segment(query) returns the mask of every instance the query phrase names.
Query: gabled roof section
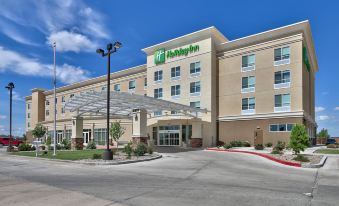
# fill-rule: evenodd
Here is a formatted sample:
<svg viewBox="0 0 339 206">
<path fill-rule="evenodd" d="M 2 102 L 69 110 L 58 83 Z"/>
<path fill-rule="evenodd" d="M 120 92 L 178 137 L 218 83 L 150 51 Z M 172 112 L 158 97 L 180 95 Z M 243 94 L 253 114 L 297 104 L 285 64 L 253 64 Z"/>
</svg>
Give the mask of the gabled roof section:
<svg viewBox="0 0 339 206">
<path fill-rule="evenodd" d="M 317 60 L 311 32 L 310 24 L 308 20 L 296 23 L 263 32 L 252 35 L 237 39 L 222 43 L 217 46 L 217 51 L 222 52 L 248 46 L 253 45 L 271 40 L 288 36 L 302 33 L 305 40 L 306 45 L 314 71 L 318 71 L 318 64 Z"/>
<path fill-rule="evenodd" d="M 178 47 L 198 41 L 211 37 L 214 39 L 216 45 L 218 45 L 222 43 L 229 41 L 228 40 L 220 31 L 213 26 L 206 28 L 189 34 L 172 39 L 152 46 L 143 49 L 141 50 L 147 54 L 147 55 L 151 54 L 158 49 L 163 48 L 170 49 Z"/>
</svg>

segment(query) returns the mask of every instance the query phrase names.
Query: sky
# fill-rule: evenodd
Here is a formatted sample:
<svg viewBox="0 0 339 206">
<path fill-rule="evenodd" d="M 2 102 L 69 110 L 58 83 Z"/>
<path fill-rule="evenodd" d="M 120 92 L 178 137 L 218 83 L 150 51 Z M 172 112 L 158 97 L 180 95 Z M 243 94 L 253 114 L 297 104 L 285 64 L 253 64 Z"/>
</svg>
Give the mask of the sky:
<svg viewBox="0 0 339 206">
<path fill-rule="evenodd" d="M 9 95 L 5 87 L 9 82 L 14 82 L 15 86 L 13 100 L 13 135 L 22 135 L 25 131 L 25 96 L 31 95 L 31 88 L 52 88 L 53 49 L 50 42 L 57 41 L 57 71 L 58 87 L 71 83 L 106 74 L 106 62 L 95 53 L 96 48 L 103 47 L 109 42 L 120 41 L 124 45 L 118 52 L 112 56 L 111 65 L 113 71 L 119 70 L 146 63 L 146 56 L 140 49 L 208 27 L 214 26 L 218 29 L 230 40 L 261 32 L 305 20 L 310 21 L 319 67 L 319 71 L 316 75 L 316 119 L 319 130 L 326 127 L 332 136 L 339 136 L 339 87 L 337 83 L 339 75 L 338 61 L 333 63 L 331 59 L 337 59 L 339 42 L 339 1 L 318 1 L 312 0 L 304 1 L 288 0 L 280 1 L 227 1 L 174 0 L 168 1 L 153 1 L 149 0 L 137 1 L 127 0 L 123 1 L 57 0 L 0 0 L 0 134 L 9 134 Z"/>
</svg>

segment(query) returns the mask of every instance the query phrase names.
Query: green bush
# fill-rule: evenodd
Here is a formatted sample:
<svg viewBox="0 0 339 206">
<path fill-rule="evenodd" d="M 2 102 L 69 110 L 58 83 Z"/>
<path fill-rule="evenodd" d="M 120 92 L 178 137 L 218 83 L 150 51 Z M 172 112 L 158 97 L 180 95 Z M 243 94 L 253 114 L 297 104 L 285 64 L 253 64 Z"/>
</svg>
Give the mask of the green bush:
<svg viewBox="0 0 339 206">
<path fill-rule="evenodd" d="M 277 150 L 272 150 L 271 154 L 281 154 L 281 152 Z"/>
<path fill-rule="evenodd" d="M 8 152 L 14 152 L 15 150 L 13 146 L 11 145 L 12 146 L 8 146 L 6 150 Z"/>
<path fill-rule="evenodd" d="M 335 144 L 329 144 L 328 143 L 327 148 L 337 148 L 337 145 Z"/>
<path fill-rule="evenodd" d="M 155 149 L 151 146 L 148 146 L 147 149 L 147 153 L 149 154 L 153 154 L 154 150 Z"/>
<path fill-rule="evenodd" d="M 136 149 L 135 147 L 134 154 L 137 156 L 143 156 L 147 151 L 147 146 L 143 143 L 139 143 L 138 145 L 137 143 Z"/>
<path fill-rule="evenodd" d="M 276 145 L 273 149 L 275 151 L 277 151 L 281 153 L 286 147 L 286 146 L 285 142 L 279 141 L 278 141 Z"/>
<path fill-rule="evenodd" d="M 242 146 L 245 147 L 251 147 L 251 145 L 248 141 L 244 141 L 243 143 L 242 141 Z"/>
<path fill-rule="evenodd" d="M 310 144 L 306 129 L 306 128 L 304 125 L 300 124 L 296 124 L 293 128 L 291 132 L 290 141 L 288 146 L 294 151 L 294 154 L 298 154 L 306 148 L 310 146 Z"/>
<path fill-rule="evenodd" d="M 298 154 L 297 156 L 293 158 L 293 160 L 301 162 L 309 162 L 310 160 L 306 157 L 302 155 Z"/>
<path fill-rule="evenodd" d="M 52 142 L 51 137 L 52 136 L 48 136 L 46 140 L 46 145 L 49 146 L 51 145 L 51 140 Z"/>
<path fill-rule="evenodd" d="M 222 146 L 226 149 L 228 149 L 232 148 L 232 145 L 227 143 L 226 143 Z"/>
<path fill-rule="evenodd" d="M 94 141 L 91 141 L 91 142 L 87 144 L 86 149 L 96 149 L 96 145 Z"/>
<path fill-rule="evenodd" d="M 24 143 L 23 143 L 19 145 L 18 148 L 19 151 L 31 151 L 32 150 L 32 146 L 28 144 Z"/>
<path fill-rule="evenodd" d="M 64 149 L 66 150 L 70 150 L 71 148 L 71 142 L 67 139 L 63 139 L 62 144 Z"/>
<path fill-rule="evenodd" d="M 102 154 L 96 154 L 96 153 L 92 155 L 92 159 L 102 159 Z"/>
<path fill-rule="evenodd" d="M 242 142 L 241 141 L 233 140 L 235 141 L 231 141 L 230 144 L 232 147 L 242 147 Z"/>
<path fill-rule="evenodd" d="M 63 148 L 63 146 L 59 144 L 56 144 L 56 150 L 62 150 Z"/>
<path fill-rule="evenodd" d="M 129 142 L 128 144 L 124 146 L 124 150 L 123 150 L 127 155 L 129 158 L 130 158 L 133 152 L 132 143 L 133 142 Z"/>
<path fill-rule="evenodd" d="M 261 144 L 256 144 L 255 147 L 256 150 L 263 150 L 264 148 L 265 147 Z"/>
<path fill-rule="evenodd" d="M 274 145 L 270 142 L 269 142 L 265 144 L 265 147 L 272 147 Z"/>
</svg>

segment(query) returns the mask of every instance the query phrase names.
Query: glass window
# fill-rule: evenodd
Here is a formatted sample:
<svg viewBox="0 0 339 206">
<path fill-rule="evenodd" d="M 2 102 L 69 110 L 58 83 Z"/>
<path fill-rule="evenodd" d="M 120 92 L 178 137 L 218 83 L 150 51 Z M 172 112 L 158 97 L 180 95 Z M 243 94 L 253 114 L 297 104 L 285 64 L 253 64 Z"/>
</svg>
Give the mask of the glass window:
<svg viewBox="0 0 339 206">
<path fill-rule="evenodd" d="M 201 62 L 193 62 L 195 63 L 191 63 L 190 66 L 190 74 L 196 74 L 201 72 L 200 63 Z"/>
<path fill-rule="evenodd" d="M 27 117 L 30 118 L 30 113 L 29 114 L 28 112 Z"/>
<path fill-rule="evenodd" d="M 179 96 L 180 94 L 180 85 L 173 85 L 175 86 L 171 86 L 171 96 Z"/>
<path fill-rule="evenodd" d="M 287 124 L 287 131 L 292 131 L 294 124 Z"/>
<path fill-rule="evenodd" d="M 49 116 L 49 110 L 46 110 L 46 116 Z"/>
<path fill-rule="evenodd" d="M 46 104 L 47 106 L 50 105 L 49 100 L 46 100 Z"/>
<path fill-rule="evenodd" d="M 136 84 L 135 80 L 131 80 L 130 82 L 129 80 L 129 89 L 135 89 L 136 85 Z M 120 88 L 120 84 L 119 87 Z M 120 91 L 120 89 L 118 90 Z"/>
<path fill-rule="evenodd" d="M 61 113 L 64 114 L 65 112 L 65 108 L 63 106 L 61 109 Z"/>
<path fill-rule="evenodd" d="M 154 89 L 154 98 L 162 98 L 163 96 L 163 89 L 161 88 L 156 88 L 158 89 Z"/>
<path fill-rule="evenodd" d="M 104 85 L 101 89 L 102 91 L 106 91 L 107 89 L 106 85 L 105 87 Z"/>
<path fill-rule="evenodd" d="M 176 66 L 178 67 L 172 67 L 171 70 L 171 78 L 181 77 L 180 76 L 180 66 Z"/>
<path fill-rule="evenodd" d="M 147 78 L 144 78 L 144 87 L 147 87 Z"/>
<path fill-rule="evenodd" d="M 275 95 L 275 107 L 281 107 L 290 106 L 291 101 L 290 96 L 290 94 L 282 94 L 278 95 Z"/>
<path fill-rule="evenodd" d="M 270 131 L 274 132 L 272 131 L 278 131 L 278 125 L 274 124 L 273 124 L 271 125 L 270 126 Z"/>
<path fill-rule="evenodd" d="M 66 130 L 65 134 L 65 138 L 68 140 L 71 140 L 72 132 L 72 130 Z"/>
<path fill-rule="evenodd" d="M 119 92 L 120 92 L 120 84 L 115 84 L 114 87 L 114 91 Z M 129 83 L 129 86 L 131 86 L 131 83 Z"/>
<path fill-rule="evenodd" d="M 283 123 L 281 124 L 271 124 L 270 127 L 270 132 L 290 132 L 295 124 L 289 124 L 291 123 L 287 124 Z"/>
<path fill-rule="evenodd" d="M 29 129 L 30 127 L 30 123 L 29 121 L 27 125 L 28 127 Z"/>
<path fill-rule="evenodd" d="M 290 71 L 288 70 L 284 70 L 286 71 L 281 71 L 275 72 L 275 84 L 287 83 L 290 82 Z"/>
<path fill-rule="evenodd" d="M 157 71 L 155 71 L 154 74 L 154 81 L 161 81 L 163 78 L 163 71 L 161 70 Z"/>
<path fill-rule="evenodd" d="M 74 94 L 70 94 L 70 98 L 74 97 Z"/>
<path fill-rule="evenodd" d="M 27 104 L 27 109 L 30 110 L 30 104 Z"/>
<path fill-rule="evenodd" d="M 248 88 L 256 87 L 255 86 L 255 78 L 254 76 L 250 76 L 248 77 L 242 77 L 242 87 L 243 89 Z"/>
<path fill-rule="evenodd" d="M 278 127 L 279 131 L 286 131 L 286 124 L 279 124 L 279 129 Z"/>
<path fill-rule="evenodd" d="M 94 140 L 97 145 L 105 145 L 106 143 L 106 130 L 107 132 L 106 128 L 97 128 L 99 129 L 94 129 Z"/>
<path fill-rule="evenodd" d="M 284 47 L 282 48 L 278 48 L 274 50 L 274 61 L 281 61 L 279 60 L 289 59 L 290 57 L 290 47 Z"/>
<path fill-rule="evenodd" d="M 190 107 L 200 108 L 200 101 L 196 101 L 194 102 L 190 102 Z"/>
<path fill-rule="evenodd" d="M 242 110 L 256 109 L 255 108 L 255 97 L 250 97 L 252 98 L 243 98 L 242 101 Z"/>
<path fill-rule="evenodd" d="M 155 111 L 154 114 L 154 116 L 161 116 L 162 115 L 162 111 Z"/>
<path fill-rule="evenodd" d="M 254 54 L 250 54 L 252 55 L 242 56 L 242 67 L 247 67 L 256 65 L 255 64 L 255 56 Z"/>
<path fill-rule="evenodd" d="M 65 96 L 62 96 L 62 102 L 65 102 Z"/>
<path fill-rule="evenodd" d="M 190 91 L 191 95 L 193 93 L 200 93 L 200 81 L 196 81 L 198 82 L 191 82 L 190 85 Z"/>
</svg>

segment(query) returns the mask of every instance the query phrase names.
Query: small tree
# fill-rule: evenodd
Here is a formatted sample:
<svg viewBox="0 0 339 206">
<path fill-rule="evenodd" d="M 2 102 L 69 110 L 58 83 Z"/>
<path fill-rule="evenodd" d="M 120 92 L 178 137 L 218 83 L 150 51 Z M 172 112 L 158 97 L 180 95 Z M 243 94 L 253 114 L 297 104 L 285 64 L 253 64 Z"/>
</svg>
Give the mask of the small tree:
<svg viewBox="0 0 339 206">
<path fill-rule="evenodd" d="M 26 134 L 23 134 L 23 139 L 22 139 L 25 144 L 27 140 L 27 138 Z"/>
<path fill-rule="evenodd" d="M 317 136 L 320 140 L 320 144 L 323 144 L 326 139 L 330 137 L 330 136 L 327 129 L 323 128 L 317 135 Z"/>
<path fill-rule="evenodd" d="M 290 140 L 288 147 L 291 148 L 294 152 L 294 154 L 298 155 L 302 150 L 303 152 L 305 148 L 309 147 L 310 144 L 308 136 L 306 131 L 306 127 L 304 125 L 300 124 L 296 124 L 293 128 L 291 133 Z"/>
<path fill-rule="evenodd" d="M 117 145 L 117 152 L 118 150 L 118 141 L 120 138 L 125 132 L 125 128 L 122 127 L 120 123 L 120 121 L 116 121 L 118 122 L 111 123 L 110 132 L 110 134 L 114 141 L 116 141 Z"/>
<path fill-rule="evenodd" d="M 42 124 L 38 123 L 35 127 L 33 131 L 32 132 L 33 136 L 39 139 L 43 137 L 46 133 L 47 130 L 46 129 Z"/>
</svg>

